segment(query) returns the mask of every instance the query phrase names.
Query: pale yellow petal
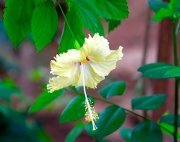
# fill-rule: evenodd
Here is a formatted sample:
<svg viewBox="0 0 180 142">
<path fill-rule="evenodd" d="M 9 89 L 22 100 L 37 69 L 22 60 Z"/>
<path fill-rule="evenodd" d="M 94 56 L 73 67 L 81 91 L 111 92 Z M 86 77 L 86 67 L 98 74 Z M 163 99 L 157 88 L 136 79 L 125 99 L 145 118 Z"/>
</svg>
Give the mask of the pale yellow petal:
<svg viewBox="0 0 180 142">
<path fill-rule="evenodd" d="M 77 78 L 79 74 L 80 57 L 80 51 L 78 50 L 73 49 L 71 50 L 70 50 L 66 53 L 64 53 L 60 55 L 57 55 L 54 59 L 56 60 L 52 60 L 50 64 L 51 68 L 51 72 L 49 73 L 53 73 L 51 74 L 65 77 L 70 77 Z"/>
<path fill-rule="evenodd" d="M 83 64 L 83 68 L 84 72 L 81 71 L 83 70 L 81 70 L 79 79 L 77 83 L 73 85 L 77 87 L 79 86 L 83 86 L 83 75 L 84 73 L 85 86 L 91 88 L 96 88 L 98 83 L 102 81 L 104 78 L 105 77 L 100 76 L 94 72 L 90 65 L 86 64 Z"/>
<path fill-rule="evenodd" d="M 93 68 L 94 72 L 98 74 L 100 76 L 107 76 L 112 70 L 116 68 L 116 64 L 118 60 L 119 60 L 123 57 L 122 48 L 123 47 L 119 47 L 119 49 L 117 50 L 111 50 L 111 53 L 107 56 L 103 59 L 105 60 L 100 61 L 96 61 L 96 60 L 88 62 L 91 67 Z"/>
<path fill-rule="evenodd" d="M 98 35 L 100 34 L 95 34 L 93 37 L 89 36 L 89 37 L 85 39 L 85 42 L 82 48 L 81 49 L 81 53 L 84 58 L 88 57 L 89 58 L 92 60 L 101 60 L 110 53 L 109 44 L 108 40 L 104 38 L 105 37 Z"/>
<path fill-rule="evenodd" d="M 67 86 L 71 85 L 71 80 L 70 79 L 65 77 L 61 77 L 57 76 L 58 77 L 54 77 L 50 79 L 48 85 L 47 83 L 47 88 L 49 91 L 51 93 L 57 90 L 61 89 L 65 87 L 69 87 Z"/>
</svg>

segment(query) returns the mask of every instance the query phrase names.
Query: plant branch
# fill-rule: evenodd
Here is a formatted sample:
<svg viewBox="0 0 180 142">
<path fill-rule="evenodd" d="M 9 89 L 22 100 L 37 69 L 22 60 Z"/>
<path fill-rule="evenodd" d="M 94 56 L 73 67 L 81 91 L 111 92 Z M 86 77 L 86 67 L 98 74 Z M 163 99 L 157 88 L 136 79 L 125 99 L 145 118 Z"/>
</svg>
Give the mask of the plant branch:
<svg viewBox="0 0 180 142">
<path fill-rule="evenodd" d="M 144 119 L 145 120 L 150 120 L 150 119 L 139 114 L 134 112 L 133 111 L 123 107 L 110 101 L 100 98 L 93 96 L 93 98 L 102 102 L 112 105 L 120 106 L 122 108 L 127 112 L 137 116 Z M 76 90 L 76 89 L 71 88 L 71 91 L 72 89 L 74 93 L 79 94 L 83 94 L 81 92 Z M 69 90 L 68 89 L 68 91 L 69 91 Z"/>
<path fill-rule="evenodd" d="M 139 117 L 145 120 L 153 121 L 150 119 L 152 118 L 145 117 L 135 112 L 133 112 L 133 111 L 123 107 L 110 101 L 100 98 L 96 97 L 93 96 L 93 98 L 99 101 L 103 102 L 107 104 L 114 105 L 118 106 L 122 108 L 127 112 L 134 115 Z M 67 91 L 72 93 L 73 90 L 73 93 L 78 94 L 83 94 L 83 93 L 77 90 L 72 87 L 69 88 L 71 89 L 64 89 Z M 160 127 L 166 131 L 173 135 L 171 131 L 169 131 L 166 127 L 162 126 L 159 124 L 158 123 L 156 124 L 160 126 L 158 127 Z"/>
<path fill-rule="evenodd" d="M 150 34 L 151 22 L 151 10 L 149 9 L 147 9 L 146 25 L 144 36 L 144 41 L 143 39 L 144 43 L 143 54 L 142 54 L 143 56 L 141 61 L 141 65 L 144 65 L 146 62 L 148 50 L 149 42 L 150 41 L 149 38 Z M 143 96 L 146 95 L 146 90 L 147 82 L 146 78 L 142 78 L 142 89 L 141 87 L 142 91 L 142 94 Z M 146 117 L 148 116 L 148 112 L 144 110 L 143 112 L 143 116 Z"/>
<path fill-rule="evenodd" d="M 174 142 L 175 142 L 179 141 L 177 140 L 178 126 L 178 111 L 179 103 L 178 105 L 179 101 L 178 103 L 179 97 L 178 95 L 179 91 L 179 81 L 176 77 L 175 82 L 175 90 L 174 105 L 174 116 L 175 114 L 174 121 Z M 176 30 L 177 26 L 177 22 L 176 20 L 172 21 L 174 22 L 173 29 L 173 48 L 174 52 L 173 50 L 174 56 L 174 65 L 177 66 L 178 66 L 179 62 L 178 64 L 179 61 L 178 60 L 178 51 L 177 40 L 177 36 L 176 32 L 177 34 Z"/>
<path fill-rule="evenodd" d="M 93 96 L 93 98 L 102 102 L 112 105 L 120 106 L 122 108 L 127 112 L 129 113 L 137 116 L 144 119 L 145 120 L 150 120 L 150 119 L 139 114 L 133 111 L 123 107 L 110 101 L 100 98 L 96 97 Z"/>
</svg>

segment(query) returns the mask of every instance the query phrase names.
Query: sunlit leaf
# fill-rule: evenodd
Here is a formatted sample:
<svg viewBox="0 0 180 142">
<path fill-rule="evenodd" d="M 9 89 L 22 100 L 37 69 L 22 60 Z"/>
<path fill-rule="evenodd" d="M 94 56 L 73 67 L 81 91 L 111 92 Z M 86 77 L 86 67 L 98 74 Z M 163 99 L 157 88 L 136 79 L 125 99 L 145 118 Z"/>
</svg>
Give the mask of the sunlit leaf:
<svg viewBox="0 0 180 142">
<path fill-rule="evenodd" d="M 176 19 L 180 18 L 180 4 L 179 0 L 171 0 L 167 6 L 162 7 L 157 10 L 153 18 L 155 21 L 159 22 L 165 19 Z"/>
<path fill-rule="evenodd" d="M 180 66 L 176 66 L 178 67 L 175 67 L 171 69 L 168 70 L 168 72 L 167 70 L 163 76 L 169 78 L 179 77 L 178 78 L 180 77 Z"/>
<path fill-rule="evenodd" d="M 160 124 L 161 122 L 169 124 L 174 125 L 174 114 L 167 114 L 169 115 L 162 116 L 160 119 Z M 180 113 L 178 116 L 178 127 L 180 127 Z"/>
<path fill-rule="evenodd" d="M 174 133 L 174 126 L 173 126 L 170 124 L 162 122 L 160 122 L 159 125 L 163 133 L 164 133 L 173 137 Z M 178 131 L 177 136 L 178 139 L 180 139 L 180 131 Z"/>
<path fill-rule="evenodd" d="M 36 6 L 36 7 L 33 13 L 32 20 L 32 33 L 34 41 L 35 41 L 36 48 L 39 52 L 41 50 L 50 43 L 55 34 L 57 30 L 58 22 L 58 16 L 54 5 L 52 1 L 51 0 L 47 0 L 49 1 L 40 4 Z"/>
<path fill-rule="evenodd" d="M 99 17 L 96 12 L 93 8 L 92 5 L 93 1 L 78 0 L 74 0 L 72 4 L 72 6 L 76 6 L 77 11 L 76 11 L 79 16 L 81 17 L 81 21 L 83 25 L 83 27 L 87 28 L 91 33 L 99 33 L 100 35 L 104 35 L 104 32 L 102 24 Z"/>
<path fill-rule="evenodd" d="M 34 1 L 36 5 L 41 4 L 49 0 L 34 0 Z"/>
<path fill-rule="evenodd" d="M 127 18 L 129 14 L 127 1 L 125 0 L 121 0 L 117 1 L 113 0 L 99 0 L 97 1 L 95 0 L 96 6 L 98 6 L 98 12 L 101 17 L 111 20 L 122 20 Z"/>
<path fill-rule="evenodd" d="M 168 9 L 163 8 L 161 9 L 154 15 L 153 20 L 157 22 L 159 22 L 167 18 L 171 18 L 173 14 L 173 12 Z"/>
<path fill-rule="evenodd" d="M 15 47 L 19 46 L 24 39 L 30 34 L 31 30 L 31 22 L 32 14 L 34 9 L 34 5 L 33 0 L 25 0 L 27 1 L 21 0 L 16 1 L 14 0 L 6 0 L 5 3 L 4 18 L 3 22 L 8 35 L 11 41 Z"/>
<path fill-rule="evenodd" d="M 43 109 L 49 104 L 53 101 L 58 97 L 64 93 L 64 91 L 62 90 L 56 91 L 52 93 L 49 93 L 46 89 L 44 92 L 39 95 L 38 96 L 35 100 L 31 106 L 29 110 L 30 113 L 41 111 Z"/>
<path fill-rule="evenodd" d="M 97 0 L 99 1 L 93 0 L 89 1 L 81 0 L 77 0 L 71 1 L 73 0 L 67 0 L 68 8 L 67 14 L 66 15 L 65 24 L 61 38 L 60 45 L 58 51 L 60 53 L 65 52 L 69 49 L 79 49 L 82 45 L 84 41 L 85 36 L 84 33 L 84 29 L 86 29 L 91 33 L 99 33 L 100 35 L 104 35 L 104 31 L 101 20 L 100 18 L 105 19 L 117 21 L 122 21 L 122 20 L 127 18 L 129 14 L 128 9 L 127 1 L 125 0 L 116 1 L 104 0 Z M 118 24 L 119 26 L 119 22 L 114 24 L 114 22 L 110 25 L 110 29 L 115 28 Z"/>
<path fill-rule="evenodd" d="M 81 17 L 78 15 L 76 11 L 78 11 L 77 8 L 78 7 L 71 7 L 71 8 L 66 15 L 66 20 L 67 18 L 68 23 L 65 21 L 62 35 L 61 36 L 60 44 L 58 49 L 58 53 L 61 53 L 66 52 L 70 49 L 75 49 L 73 48 L 77 49 L 81 47 L 84 41 L 85 35 L 83 32 L 83 26 L 81 21 Z M 73 17 L 75 18 L 72 18 Z"/>
<path fill-rule="evenodd" d="M 65 123 L 75 121 L 80 119 L 84 117 L 85 115 L 85 98 L 83 94 L 81 95 L 79 95 L 73 98 L 67 105 L 61 114 L 61 116 L 59 118 L 59 122 L 61 123 Z M 88 98 L 92 100 L 91 101 L 93 104 L 94 102 L 92 98 Z"/>
</svg>

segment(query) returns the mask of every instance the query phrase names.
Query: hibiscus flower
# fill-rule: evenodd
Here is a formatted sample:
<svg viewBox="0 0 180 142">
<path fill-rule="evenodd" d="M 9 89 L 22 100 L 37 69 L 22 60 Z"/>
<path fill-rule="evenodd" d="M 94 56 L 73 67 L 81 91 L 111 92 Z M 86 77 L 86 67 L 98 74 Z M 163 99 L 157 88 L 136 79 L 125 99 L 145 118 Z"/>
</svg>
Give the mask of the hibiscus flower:
<svg viewBox="0 0 180 142">
<path fill-rule="evenodd" d="M 90 104 L 87 95 L 86 91 L 86 87 L 91 88 L 96 88 L 98 83 L 105 79 L 105 75 L 106 76 L 114 69 L 115 69 L 117 61 L 121 59 L 123 56 L 122 49 L 121 45 L 117 50 L 110 50 L 108 41 L 104 37 L 99 35 L 100 34 L 95 34 L 92 38 L 89 34 L 89 38 L 85 38 L 85 41 L 83 45 L 80 50 L 74 49 L 72 49 L 65 53 L 60 54 L 55 56 L 54 60 L 52 60 L 50 64 L 51 68 L 51 72 L 49 72 L 55 76 L 56 77 L 52 77 L 49 81 L 49 83 L 47 86 L 49 92 L 52 92 L 69 86 L 72 85 L 76 87 L 83 86 L 83 88 L 85 96 L 85 106 L 86 110 L 87 110 L 85 115 L 86 117 L 86 121 L 91 121 L 93 126 L 93 130 L 97 129 L 95 122 L 98 118 L 98 116 L 94 109 Z"/>
</svg>

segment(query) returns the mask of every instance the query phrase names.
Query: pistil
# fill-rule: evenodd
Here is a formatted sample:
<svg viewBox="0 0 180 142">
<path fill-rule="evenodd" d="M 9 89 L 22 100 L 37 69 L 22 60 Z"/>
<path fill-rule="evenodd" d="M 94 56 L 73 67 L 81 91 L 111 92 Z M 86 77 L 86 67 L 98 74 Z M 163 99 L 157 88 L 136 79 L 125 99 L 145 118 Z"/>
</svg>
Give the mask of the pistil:
<svg viewBox="0 0 180 142">
<path fill-rule="evenodd" d="M 83 89 L 85 97 L 85 103 L 86 111 L 87 111 L 85 115 L 86 115 L 85 120 L 89 122 L 91 121 L 93 129 L 94 130 L 98 129 L 97 128 L 96 123 L 95 125 L 95 121 L 98 119 L 98 115 L 95 111 L 94 107 L 91 107 L 91 106 L 88 99 L 86 91 L 85 84 L 84 71 L 83 64 L 81 64 L 81 71 L 82 75 Z"/>
</svg>

